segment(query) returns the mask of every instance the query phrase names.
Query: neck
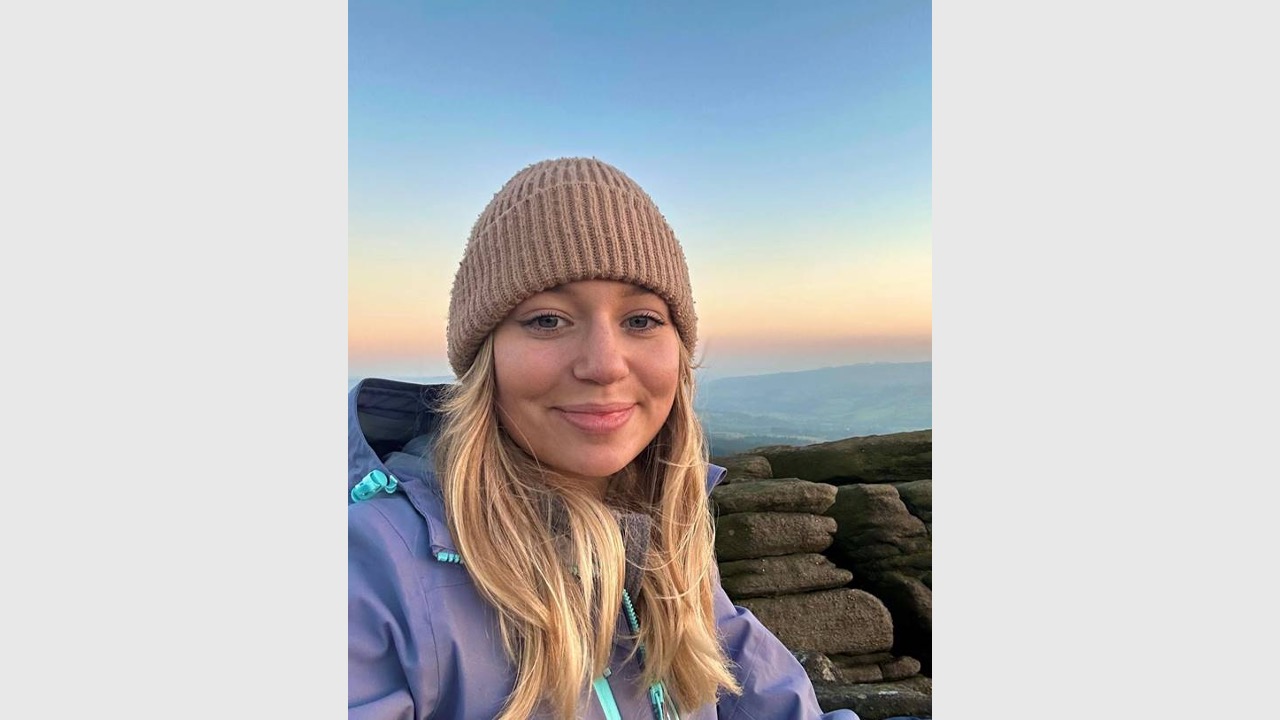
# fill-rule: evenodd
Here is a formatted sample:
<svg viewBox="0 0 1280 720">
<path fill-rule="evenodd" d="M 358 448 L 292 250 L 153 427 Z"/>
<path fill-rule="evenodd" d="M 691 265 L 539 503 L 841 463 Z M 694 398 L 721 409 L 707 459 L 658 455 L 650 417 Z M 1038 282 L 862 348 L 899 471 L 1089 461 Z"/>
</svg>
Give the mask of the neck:
<svg viewBox="0 0 1280 720">
<path fill-rule="evenodd" d="M 610 477 L 594 478 L 560 473 L 561 482 L 566 486 L 579 489 L 592 498 L 603 503 L 606 497 L 610 482 Z"/>
</svg>

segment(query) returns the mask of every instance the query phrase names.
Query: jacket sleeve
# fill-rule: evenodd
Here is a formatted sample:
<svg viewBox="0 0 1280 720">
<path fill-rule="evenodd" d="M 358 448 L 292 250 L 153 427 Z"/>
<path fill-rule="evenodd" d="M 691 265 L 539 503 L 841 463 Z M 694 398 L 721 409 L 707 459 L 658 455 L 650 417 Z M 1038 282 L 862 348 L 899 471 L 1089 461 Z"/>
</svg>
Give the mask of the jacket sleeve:
<svg viewBox="0 0 1280 720">
<path fill-rule="evenodd" d="M 717 706 L 719 720 L 813 720 L 860 720 L 852 710 L 842 709 L 823 713 L 818 703 L 813 686 L 806 672 L 789 650 L 747 609 L 734 605 L 722 588 L 717 588 L 714 603 L 718 630 L 737 679 L 744 692 L 739 696 L 724 694 Z"/>
<path fill-rule="evenodd" d="M 414 625 L 412 619 L 426 617 L 425 602 L 420 583 L 414 576 L 414 564 L 406 542 L 378 506 L 380 501 L 367 501 L 350 506 L 348 513 L 349 544 L 348 549 L 348 720 L 412 720 L 429 715 L 435 696 L 437 675 L 434 643 L 428 626 Z"/>
</svg>

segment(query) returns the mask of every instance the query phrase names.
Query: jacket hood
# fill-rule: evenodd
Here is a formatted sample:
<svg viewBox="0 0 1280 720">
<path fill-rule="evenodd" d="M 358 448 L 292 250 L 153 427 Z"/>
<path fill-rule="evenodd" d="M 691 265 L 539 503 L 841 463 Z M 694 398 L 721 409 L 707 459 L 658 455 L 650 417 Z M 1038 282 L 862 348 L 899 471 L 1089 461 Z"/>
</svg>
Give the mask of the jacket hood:
<svg viewBox="0 0 1280 720">
<path fill-rule="evenodd" d="M 359 485 L 375 489 L 375 494 L 403 493 L 427 522 L 432 550 L 456 552 L 444 517 L 442 500 L 433 468 L 431 453 L 432 444 L 442 421 L 438 406 L 448 384 L 431 385 L 377 378 L 365 378 L 350 389 L 348 397 L 348 503 L 354 502 L 350 492 Z M 707 493 L 724 478 L 727 469 L 708 463 Z"/>
<path fill-rule="evenodd" d="M 395 464 L 399 480 L 423 479 L 430 467 L 425 461 L 406 466 L 400 456 L 420 450 L 419 460 L 429 460 L 429 443 L 439 426 L 440 418 L 437 405 L 447 384 L 428 385 L 385 379 L 370 378 L 361 380 L 348 392 L 348 493 L 373 470 L 388 472 L 387 460 Z"/>
</svg>

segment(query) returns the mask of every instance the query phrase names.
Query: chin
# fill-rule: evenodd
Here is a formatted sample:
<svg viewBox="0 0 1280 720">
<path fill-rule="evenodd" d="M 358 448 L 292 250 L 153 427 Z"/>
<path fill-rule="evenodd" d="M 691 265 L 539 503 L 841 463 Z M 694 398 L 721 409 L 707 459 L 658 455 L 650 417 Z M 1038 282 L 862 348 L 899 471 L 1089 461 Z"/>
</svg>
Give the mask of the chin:
<svg viewBox="0 0 1280 720">
<path fill-rule="evenodd" d="M 587 478 L 606 478 L 618 472 L 627 466 L 635 457 L 625 459 L 611 458 L 588 459 L 584 462 L 574 463 L 563 469 L 570 474 Z"/>
<path fill-rule="evenodd" d="M 568 475 L 585 478 L 607 478 L 626 468 L 643 451 L 643 447 L 633 452 L 625 449 L 592 447 L 566 447 L 562 458 L 547 458 L 549 464 L 556 469 Z M 563 459 L 562 463 L 554 462 Z"/>
</svg>

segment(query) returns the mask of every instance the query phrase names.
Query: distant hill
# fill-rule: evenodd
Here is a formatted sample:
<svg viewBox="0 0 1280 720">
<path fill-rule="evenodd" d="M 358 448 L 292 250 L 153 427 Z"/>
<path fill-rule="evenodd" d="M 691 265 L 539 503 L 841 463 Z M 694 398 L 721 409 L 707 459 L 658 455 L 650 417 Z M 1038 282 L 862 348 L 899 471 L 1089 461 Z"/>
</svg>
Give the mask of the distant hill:
<svg viewBox="0 0 1280 720">
<path fill-rule="evenodd" d="M 762 375 L 720 378 L 700 382 L 695 406 L 710 440 L 712 455 L 728 455 L 764 445 L 783 444 L 799 445 L 862 436 L 932 428 L 932 362 L 911 363 L 871 363 Z"/>
</svg>

